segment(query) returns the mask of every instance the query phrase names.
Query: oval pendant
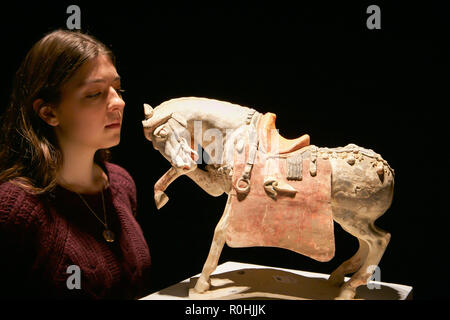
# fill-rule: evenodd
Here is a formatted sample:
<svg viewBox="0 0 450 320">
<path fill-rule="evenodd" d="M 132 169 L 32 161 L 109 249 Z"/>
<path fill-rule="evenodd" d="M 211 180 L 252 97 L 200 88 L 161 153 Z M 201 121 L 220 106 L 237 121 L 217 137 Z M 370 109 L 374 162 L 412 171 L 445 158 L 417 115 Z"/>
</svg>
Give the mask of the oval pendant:
<svg viewBox="0 0 450 320">
<path fill-rule="evenodd" d="M 113 242 L 115 238 L 115 234 L 110 230 L 107 229 L 103 231 L 103 235 L 104 239 L 108 242 Z"/>
</svg>

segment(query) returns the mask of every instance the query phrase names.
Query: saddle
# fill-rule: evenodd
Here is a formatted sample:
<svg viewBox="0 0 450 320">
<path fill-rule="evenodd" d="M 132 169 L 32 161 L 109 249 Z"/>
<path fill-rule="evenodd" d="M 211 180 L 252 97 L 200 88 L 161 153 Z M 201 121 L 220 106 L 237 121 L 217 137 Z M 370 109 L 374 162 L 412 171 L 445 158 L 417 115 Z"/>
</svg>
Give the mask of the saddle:
<svg viewBox="0 0 450 320">
<path fill-rule="evenodd" d="M 295 139 L 287 139 L 281 136 L 275 126 L 276 114 L 268 112 L 261 116 L 258 122 L 257 126 L 260 148 L 268 153 L 272 153 L 278 147 L 278 154 L 284 154 L 292 152 L 300 149 L 310 144 L 310 137 L 307 133 Z"/>
<path fill-rule="evenodd" d="M 269 112 L 259 117 L 256 123 L 257 141 L 253 140 L 250 144 L 249 148 L 249 152 L 245 167 L 241 177 L 237 180 L 237 186 L 238 192 L 245 194 L 249 192 L 250 186 L 250 175 L 254 164 L 257 151 L 261 151 L 265 154 L 270 154 L 278 156 L 283 156 L 289 154 L 307 146 L 309 146 L 310 138 L 308 134 L 305 134 L 298 138 L 294 139 L 287 139 L 281 136 L 275 126 L 276 114 Z M 291 193 L 296 193 L 297 191 L 288 184 L 278 180 L 268 177 L 265 181 L 265 190 L 274 195 L 279 191 Z"/>
</svg>

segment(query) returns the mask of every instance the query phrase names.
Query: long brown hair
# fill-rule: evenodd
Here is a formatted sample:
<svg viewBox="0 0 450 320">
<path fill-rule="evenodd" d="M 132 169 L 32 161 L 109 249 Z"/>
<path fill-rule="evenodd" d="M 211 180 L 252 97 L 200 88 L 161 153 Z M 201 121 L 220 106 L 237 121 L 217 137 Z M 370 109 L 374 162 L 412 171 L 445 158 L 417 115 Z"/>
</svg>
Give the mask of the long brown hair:
<svg viewBox="0 0 450 320">
<path fill-rule="evenodd" d="M 33 108 L 33 102 L 37 99 L 43 99 L 44 103 L 58 105 L 61 98 L 61 88 L 75 73 L 83 64 L 101 54 L 107 55 L 115 66 L 115 58 L 112 52 L 103 44 L 94 37 L 78 31 L 56 30 L 46 35 L 35 44 L 27 54 L 16 74 L 9 104 L 1 119 L 0 144 L 0 183 L 8 181 L 19 185 L 32 194 L 44 194 L 52 190 L 56 185 L 56 173 L 62 164 L 62 153 L 57 141 L 53 127 L 41 119 Z M 98 149 L 93 160 L 98 163 L 103 163 L 111 158 L 110 149 Z"/>
</svg>

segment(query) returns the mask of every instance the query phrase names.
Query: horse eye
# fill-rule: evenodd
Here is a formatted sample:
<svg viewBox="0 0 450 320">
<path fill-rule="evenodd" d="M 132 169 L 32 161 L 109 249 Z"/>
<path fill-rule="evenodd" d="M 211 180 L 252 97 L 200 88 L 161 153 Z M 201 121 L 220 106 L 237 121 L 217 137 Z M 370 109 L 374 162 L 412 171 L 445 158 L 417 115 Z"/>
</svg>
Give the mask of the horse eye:
<svg viewBox="0 0 450 320">
<path fill-rule="evenodd" d="M 167 130 L 165 128 L 161 128 L 159 131 L 155 132 L 155 136 L 162 138 L 166 138 L 168 134 Z"/>
</svg>

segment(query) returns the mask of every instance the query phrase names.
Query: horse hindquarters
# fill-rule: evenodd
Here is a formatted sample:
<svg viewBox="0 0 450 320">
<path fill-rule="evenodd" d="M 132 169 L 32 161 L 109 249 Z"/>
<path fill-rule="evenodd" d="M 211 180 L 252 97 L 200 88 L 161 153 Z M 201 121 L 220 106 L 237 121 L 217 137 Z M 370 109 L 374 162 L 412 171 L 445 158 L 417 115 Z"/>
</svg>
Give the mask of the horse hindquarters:
<svg viewBox="0 0 450 320">
<path fill-rule="evenodd" d="M 332 208 L 334 220 L 341 225 L 343 229 L 359 239 L 360 247 L 358 252 L 334 271 L 329 278 L 332 283 L 343 284 L 345 274 L 356 272 L 347 283 L 342 286 L 340 298 L 353 298 L 357 287 L 361 285 L 366 284 L 382 257 L 390 239 L 390 234 L 380 229 L 374 225 L 375 220 L 382 215 L 391 206 L 394 182 L 393 173 L 387 164 L 382 160 L 371 157 L 361 156 L 358 161 L 348 161 L 348 158 L 340 158 L 330 159 L 332 166 Z"/>
</svg>

